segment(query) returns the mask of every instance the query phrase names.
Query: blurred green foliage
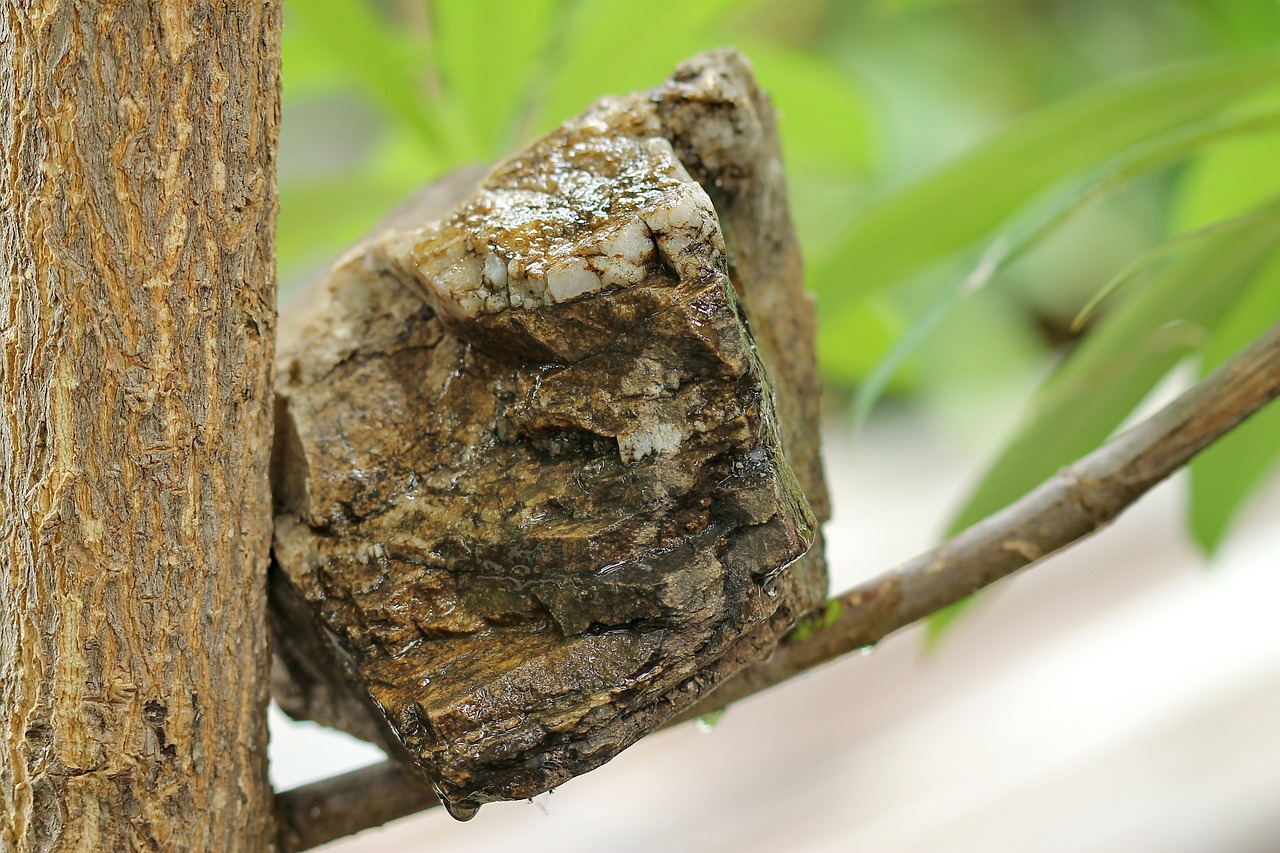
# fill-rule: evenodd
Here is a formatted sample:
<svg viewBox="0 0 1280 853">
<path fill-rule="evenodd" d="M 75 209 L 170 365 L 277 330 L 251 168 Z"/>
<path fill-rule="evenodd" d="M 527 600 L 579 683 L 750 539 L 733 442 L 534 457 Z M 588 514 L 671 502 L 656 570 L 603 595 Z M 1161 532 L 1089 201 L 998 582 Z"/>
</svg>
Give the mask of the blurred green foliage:
<svg viewBox="0 0 1280 853">
<path fill-rule="evenodd" d="M 747 52 L 779 112 L 794 212 L 819 306 L 821 364 L 834 406 L 854 400 L 862 417 L 885 395 L 927 406 L 938 400 L 990 400 L 990 388 L 1035 377 L 1038 386 L 1019 415 L 1002 396 L 980 414 L 1005 444 L 955 519 L 957 528 L 988 514 L 1111 435 L 1175 367 L 1189 358 L 1204 373 L 1280 318 L 1280 7 L 1278 0 L 654 0 L 292 0 L 286 4 L 279 252 L 285 284 L 310 274 L 418 185 L 460 164 L 494 159 L 607 94 L 654 86 L 682 57 L 729 43 Z M 1221 542 L 1233 516 L 1280 455 L 1280 411 L 1268 411 L 1193 464 L 1190 530 L 1210 552 Z M 1071 323 L 1090 304 L 1083 335 Z"/>
</svg>

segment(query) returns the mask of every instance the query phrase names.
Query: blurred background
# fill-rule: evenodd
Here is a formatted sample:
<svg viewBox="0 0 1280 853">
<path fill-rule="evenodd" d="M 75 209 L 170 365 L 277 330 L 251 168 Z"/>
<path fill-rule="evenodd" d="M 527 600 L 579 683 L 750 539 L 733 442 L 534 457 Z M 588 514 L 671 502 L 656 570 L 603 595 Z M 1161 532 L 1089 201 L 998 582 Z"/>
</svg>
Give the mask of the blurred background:
<svg viewBox="0 0 1280 853">
<path fill-rule="evenodd" d="M 447 170 L 507 153 L 606 94 L 652 87 L 692 52 L 732 44 L 749 55 L 779 114 L 793 210 L 819 312 L 828 471 L 836 506 L 829 530 L 834 593 L 999 508 L 1201 375 L 1280 319 L 1280 3 L 1275 0 L 648 0 L 295 0 L 286 3 L 279 243 L 282 303 L 399 201 Z M 731 709 L 707 735 L 690 726 L 649 738 L 604 768 L 532 803 L 490 805 L 466 826 L 433 812 L 331 847 L 335 850 L 966 850 L 1280 851 L 1280 629 L 1270 604 L 1280 599 L 1280 407 L 1273 406 L 1211 450 L 1096 540 L 882 645 L 870 658 L 846 660 Z M 273 777 L 284 788 L 377 759 L 376 749 L 273 716 Z"/>
</svg>

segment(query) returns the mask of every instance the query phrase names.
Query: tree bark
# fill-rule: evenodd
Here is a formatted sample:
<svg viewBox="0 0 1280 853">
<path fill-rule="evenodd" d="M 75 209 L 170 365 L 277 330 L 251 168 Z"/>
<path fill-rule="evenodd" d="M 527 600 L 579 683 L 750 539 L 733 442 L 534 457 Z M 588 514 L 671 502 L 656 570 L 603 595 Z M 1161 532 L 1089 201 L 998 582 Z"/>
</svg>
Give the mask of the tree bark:
<svg viewBox="0 0 1280 853">
<path fill-rule="evenodd" d="M 274 168 L 279 109 L 279 3 L 271 0 L 220 3 L 20 1 L 0 10 L 0 268 L 0 633 L 0 849 L 32 851 L 200 850 L 255 851 L 271 848 L 270 793 L 266 770 L 268 652 L 265 619 L 270 500 L 267 480 L 274 339 Z"/>
</svg>

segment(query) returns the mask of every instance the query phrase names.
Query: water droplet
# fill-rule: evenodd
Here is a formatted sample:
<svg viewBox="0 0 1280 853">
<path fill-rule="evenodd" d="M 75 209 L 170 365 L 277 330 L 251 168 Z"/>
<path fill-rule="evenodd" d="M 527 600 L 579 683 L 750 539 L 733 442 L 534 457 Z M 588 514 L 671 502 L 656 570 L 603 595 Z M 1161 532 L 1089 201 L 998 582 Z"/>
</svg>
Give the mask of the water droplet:
<svg viewBox="0 0 1280 853">
<path fill-rule="evenodd" d="M 869 644 L 858 649 L 859 656 L 864 657 L 870 656 L 875 649 L 875 644 Z"/>
<path fill-rule="evenodd" d="M 694 727 L 699 733 L 706 734 L 710 734 L 723 714 L 723 709 L 697 717 L 694 722 Z"/>
<path fill-rule="evenodd" d="M 473 818 L 479 810 L 479 805 L 467 801 L 457 802 L 453 802 L 441 796 L 441 800 L 447 812 L 456 820 L 465 822 Z"/>
</svg>

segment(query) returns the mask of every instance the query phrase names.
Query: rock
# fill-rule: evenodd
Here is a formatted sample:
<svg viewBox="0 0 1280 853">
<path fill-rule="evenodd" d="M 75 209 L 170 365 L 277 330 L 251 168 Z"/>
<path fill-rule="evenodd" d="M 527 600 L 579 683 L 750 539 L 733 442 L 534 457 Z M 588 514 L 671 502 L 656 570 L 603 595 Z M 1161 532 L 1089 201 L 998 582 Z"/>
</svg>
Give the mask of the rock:
<svg viewBox="0 0 1280 853">
<path fill-rule="evenodd" d="M 770 650 L 798 617 L 822 603 L 826 587 L 819 526 L 828 513 L 820 466 L 812 305 L 802 290 L 800 261 L 789 219 L 771 109 L 739 54 L 723 51 L 695 57 L 654 91 L 606 99 L 492 170 L 468 198 L 443 217 L 405 224 L 423 205 L 343 258 L 281 358 L 274 484 L 277 503 L 273 611 L 286 709 L 374 737 L 425 773 L 456 816 L 467 817 L 483 802 L 530 797 L 598 766 Z"/>
</svg>

